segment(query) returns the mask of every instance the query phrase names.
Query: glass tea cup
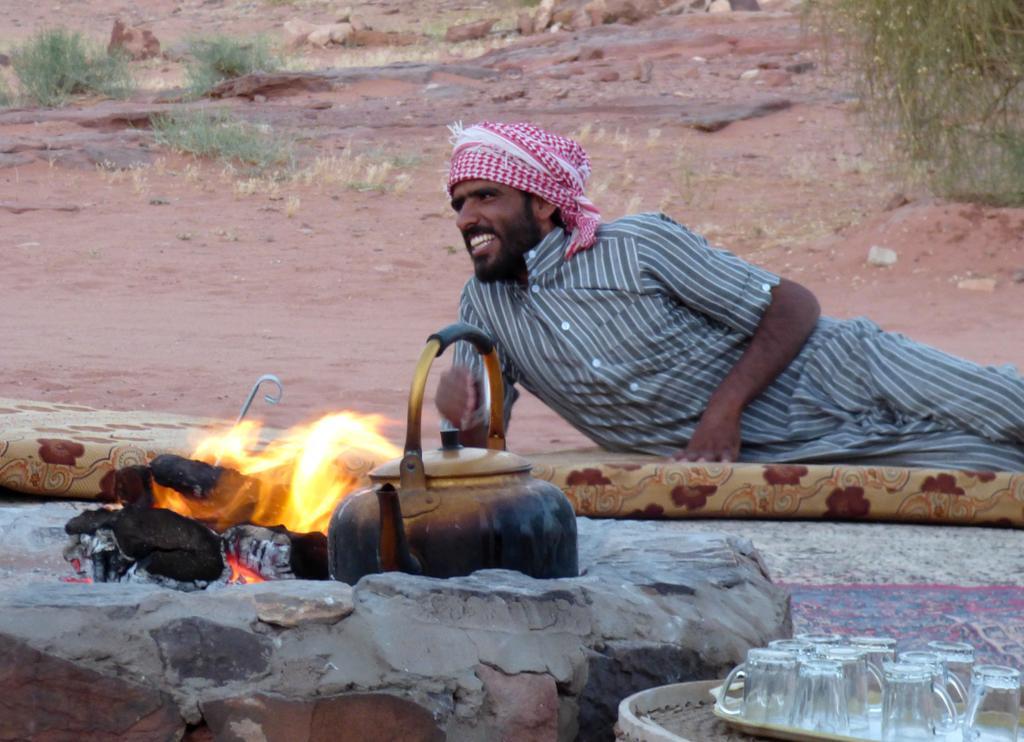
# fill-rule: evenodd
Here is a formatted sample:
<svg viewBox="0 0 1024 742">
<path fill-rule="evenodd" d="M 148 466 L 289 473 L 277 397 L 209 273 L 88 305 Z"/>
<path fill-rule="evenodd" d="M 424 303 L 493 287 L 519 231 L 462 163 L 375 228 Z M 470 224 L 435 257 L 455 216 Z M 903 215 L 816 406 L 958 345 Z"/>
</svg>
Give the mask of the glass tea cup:
<svg viewBox="0 0 1024 742">
<path fill-rule="evenodd" d="M 915 650 L 897 653 L 897 661 L 902 662 L 927 665 L 932 668 L 935 682 L 955 695 L 955 700 L 961 703 L 966 703 L 967 697 L 967 691 L 962 681 L 955 674 L 951 673 L 942 654 L 932 651 L 920 651 Z"/>
<path fill-rule="evenodd" d="M 823 659 L 811 659 L 798 663 L 796 693 L 789 720 L 789 726 L 814 732 L 845 735 L 850 732 L 848 711 L 845 696 L 845 682 L 841 663 L 835 660 Z"/>
<path fill-rule="evenodd" d="M 876 680 L 877 685 L 869 688 L 869 710 L 873 713 L 879 712 L 881 707 L 881 675 L 884 662 L 890 662 L 895 661 L 897 638 L 883 636 L 853 636 L 846 639 L 847 644 L 863 650 L 869 664 L 875 668 L 878 674 L 873 676 Z"/>
<path fill-rule="evenodd" d="M 753 723 L 786 724 L 795 694 L 798 659 L 792 653 L 766 648 L 750 648 L 747 653 L 745 661 L 734 668 L 724 682 L 718 702 L 719 709 L 727 715 L 741 717 Z M 727 695 L 730 688 L 741 677 L 743 681 L 743 691 L 740 700 Z"/>
<path fill-rule="evenodd" d="M 799 659 L 812 659 L 817 657 L 817 650 L 815 645 L 809 642 L 795 638 L 793 639 L 779 639 L 773 640 L 768 643 L 768 648 L 780 651 L 789 652 L 795 655 Z"/>
<path fill-rule="evenodd" d="M 963 721 L 963 742 L 1015 742 L 1018 738 L 1020 710 L 1021 676 L 1016 669 L 993 665 L 977 665 L 972 670 L 968 703 Z"/>
<path fill-rule="evenodd" d="M 823 647 L 840 645 L 845 640 L 841 635 L 829 633 L 814 632 L 812 633 L 805 633 L 794 635 L 793 639 L 805 642 L 814 646 L 816 652 Z"/>
<path fill-rule="evenodd" d="M 854 734 L 862 734 L 869 728 L 869 713 L 881 711 L 881 703 L 871 704 L 869 698 L 869 689 L 873 681 L 877 688 L 881 689 L 883 684 L 881 673 L 867 661 L 867 654 L 863 649 L 846 645 L 822 647 L 821 652 L 822 659 L 833 660 L 840 664 L 843 672 L 845 702 L 847 709 L 850 732 Z"/>
<path fill-rule="evenodd" d="M 959 679 L 962 687 L 968 688 L 971 680 L 972 671 L 975 661 L 975 651 L 972 645 L 964 642 L 930 641 L 927 645 L 928 650 L 939 654 L 945 661 L 948 672 Z"/>
<path fill-rule="evenodd" d="M 898 661 L 884 663 L 881 721 L 881 742 L 916 742 L 920 740 L 933 740 L 952 732 L 960 725 L 957 711 L 948 691 L 934 679 L 933 667 L 919 663 L 906 663 Z M 936 698 L 941 706 L 936 708 Z"/>
<path fill-rule="evenodd" d="M 845 643 L 863 650 L 867 653 L 867 659 L 881 674 L 883 661 L 895 661 L 897 638 L 881 636 L 852 636 L 846 639 Z"/>
</svg>

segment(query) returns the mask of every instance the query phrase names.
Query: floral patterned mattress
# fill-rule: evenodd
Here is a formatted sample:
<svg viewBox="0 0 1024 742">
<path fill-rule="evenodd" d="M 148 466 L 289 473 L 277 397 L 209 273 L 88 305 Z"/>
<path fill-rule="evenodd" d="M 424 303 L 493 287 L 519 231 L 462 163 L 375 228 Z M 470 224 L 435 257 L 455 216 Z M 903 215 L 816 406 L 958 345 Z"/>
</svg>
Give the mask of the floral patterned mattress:
<svg viewBox="0 0 1024 742">
<path fill-rule="evenodd" d="M 1024 527 L 1024 472 L 990 472 L 838 465 L 695 464 L 591 449 L 533 455 L 534 476 L 553 482 L 565 492 L 579 514 L 594 517 L 647 518 L 780 518 L 881 521 L 1011 526 Z M 120 467 L 142 464 L 164 452 L 187 453 L 196 437 L 221 423 L 217 421 L 146 412 L 112 412 L 76 405 L 42 403 L 0 398 L 0 488 L 30 495 L 102 500 L 113 498 L 113 472 Z M 373 462 L 361 461 L 359 473 L 365 476 Z"/>
</svg>

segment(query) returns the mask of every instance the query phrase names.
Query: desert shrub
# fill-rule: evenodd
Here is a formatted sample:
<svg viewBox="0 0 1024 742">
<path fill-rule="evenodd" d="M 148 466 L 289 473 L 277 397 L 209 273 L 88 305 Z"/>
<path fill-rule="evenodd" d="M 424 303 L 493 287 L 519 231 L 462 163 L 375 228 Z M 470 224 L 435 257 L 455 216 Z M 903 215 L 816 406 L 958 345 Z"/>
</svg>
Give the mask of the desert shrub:
<svg viewBox="0 0 1024 742">
<path fill-rule="evenodd" d="M 271 49 L 268 41 L 262 37 L 245 40 L 234 39 L 223 36 L 207 37 L 189 41 L 189 52 L 192 59 L 186 65 L 186 80 L 188 88 L 193 96 L 202 96 L 222 81 L 258 71 L 266 72 L 279 69 L 284 62 Z"/>
<path fill-rule="evenodd" d="M 842 42 L 832 48 L 845 48 L 858 78 L 860 94 L 871 119 L 878 129 L 895 137 L 898 151 L 943 195 L 999 204 L 1024 204 L 1024 2 L 1020 0 L 986 0 L 980 3 L 955 0 L 819 0 L 809 5 L 809 18 L 826 39 Z"/>
<path fill-rule="evenodd" d="M 151 121 L 156 142 L 161 145 L 200 157 L 209 157 L 236 164 L 248 165 L 259 171 L 279 166 L 291 166 L 293 145 L 292 141 L 272 131 L 269 126 L 252 124 L 235 118 L 224 112 L 210 111 L 193 111 L 154 116 Z"/>
<path fill-rule="evenodd" d="M 11 61 L 21 94 L 26 98 L 44 106 L 60 106 L 72 96 L 78 94 L 97 93 L 112 97 L 124 97 L 132 91 L 133 83 L 127 59 L 120 55 L 108 55 L 103 48 L 87 43 L 80 34 L 62 29 L 53 29 L 40 32 L 14 51 Z"/>
</svg>

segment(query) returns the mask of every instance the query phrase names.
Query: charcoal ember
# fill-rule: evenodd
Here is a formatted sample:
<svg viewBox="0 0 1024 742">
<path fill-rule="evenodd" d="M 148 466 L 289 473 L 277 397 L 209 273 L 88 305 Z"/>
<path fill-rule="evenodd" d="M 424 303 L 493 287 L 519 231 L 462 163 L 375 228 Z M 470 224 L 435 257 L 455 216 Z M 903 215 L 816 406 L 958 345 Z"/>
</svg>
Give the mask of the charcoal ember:
<svg viewBox="0 0 1024 742">
<path fill-rule="evenodd" d="M 121 516 L 122 510 L 99 509 L 87 510 L 72 518 L 65 525 L 65 532 L 70 535 L 93 534 L 100 528 L 110 528 L 115 521 Z"/>
<path fill-rule="evenodd" d="M 115 472 L 114 489 L 115 500 L 128 506 L 144 508 L 149 508 L 153 507 L 152 472 L 148 466 L 130 466 L 119 469 Z"/>
<path fill-rule="evenodd" d="M 136 571 L 182 583 L 207 583 L 221 578 L 225 570 L 221 542 L 218 535 L 198 522 L 165 509 L 126 508 L 118 510 L 94 510 L 81 513 L 66 524 L 65 529 L 73 538 L 63 554 L 80 575 L 86 576 L 85 564 L 92 563 L 91 578 L 98 582 L 115 582 L 130 579 Z"/>
<path fill-rule="evenodd" d="M 224 544 L 225 554 L 236 559 L 238 563 L 254 572 L 266 580 L 294 579 L 295 575 L 292 569 L 292 543 L 287 532 L 250 524 L 240 524 L 227 529 L 221 536 Z"/>
<path fill-rule="evenodd" d="M 64 551 L 64 557 L 73 567 L 78 577 L 90 579 L 94 582 L 115 582 L 123 580 L 135 564 L 134 560 L 125 556 L 118 546 L 111 529 L 108 525 L 97 525 L 94 531 L 81 530 L 83 523 L 80 515 L 73 519 L 79 521 L 77 525 L 69 530 L 70 523 L 65 527 L 72 535 L 72 539 Z M 94 518 L 95 523 L 101 523 L 106 519 Z"/>
<path fill-rule="evenodd" d="M 260 481 L 246 476 L 235 470 L 202 462 L 171 454 L 164 454 L 154 458 L 149 467 L 154 481 L 158 484 L 172 489 L 189 498 L 201 500 L 211 499 L 219 492 L 238 493 L 251 489 L 258 495 Z"/>
<path fill-rule="evenodd" d="M 329 579 L 327 535 L 319 532 L 311 533 L 289 533 L 292 546 L 291 567 L 297 579 L 323 580 Z"/>
<path fill-rule="evenodd" d="M 224 571 L 220 537 L 208 528 L 194 520 L 165 509 L 132 509 L 121 510 L 122 515 L 112 526 L 113 533 L 123 553 L 138 562 L 147 572 L 184 582 L 197 581 L 212 581 L 218 579 Z"/>
</svg>

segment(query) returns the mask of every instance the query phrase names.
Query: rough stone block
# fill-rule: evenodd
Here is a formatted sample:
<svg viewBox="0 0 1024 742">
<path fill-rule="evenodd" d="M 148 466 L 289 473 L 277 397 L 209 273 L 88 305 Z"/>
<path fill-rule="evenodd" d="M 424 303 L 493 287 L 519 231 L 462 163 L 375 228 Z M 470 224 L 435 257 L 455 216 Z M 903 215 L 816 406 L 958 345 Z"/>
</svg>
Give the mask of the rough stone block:
<svg viewBox="0 0 1024 742">
<path fill-rule="evenodd" d="M 79 740 L 100 739 L 136 741 L 180 738 L 186 725 L 170 696 L 155 689 L 93 671 L 82 665 L 41 652 L 14 638 L 0 633 L 0 740 Z"/>
</svg>

